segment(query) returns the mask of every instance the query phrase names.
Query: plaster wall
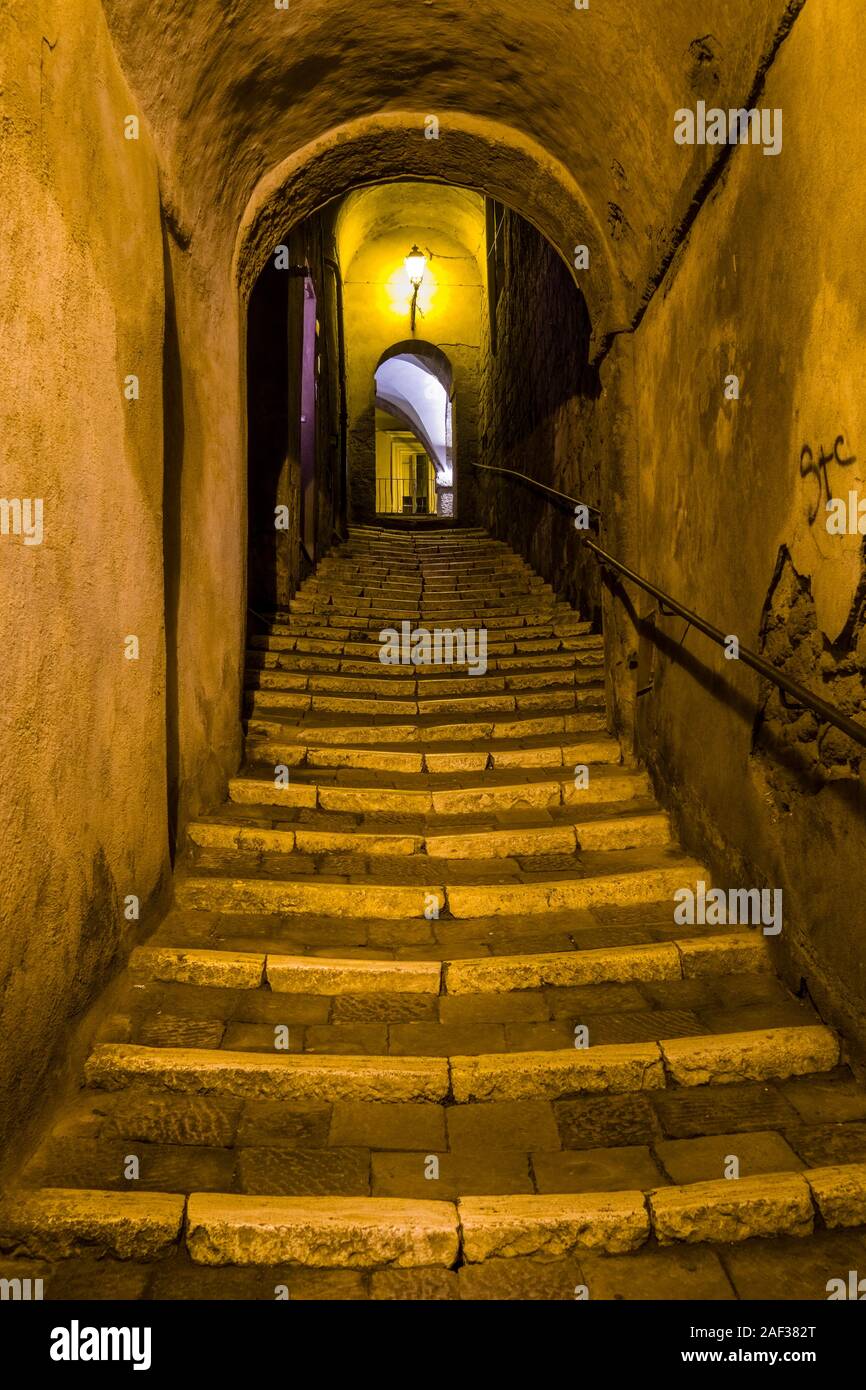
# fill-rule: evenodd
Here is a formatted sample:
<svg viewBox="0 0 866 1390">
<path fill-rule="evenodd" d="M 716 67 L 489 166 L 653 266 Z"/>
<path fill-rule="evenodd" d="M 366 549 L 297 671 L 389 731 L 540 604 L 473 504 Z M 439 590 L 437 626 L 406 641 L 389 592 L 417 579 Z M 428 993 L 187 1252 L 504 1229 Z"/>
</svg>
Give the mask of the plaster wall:
<svg viewBox="0 0 866 1390">
<path fill-rule="evenodd" d="M 809 0 L 771 69 L 760 104 L 784 111 L 784 144 L 777 158 L 749 145 L 738 147 L 636 335 L 636 410 L 639 423 L 639 568 L 656 583 L 854 718 L 866 724 L 866 542 L 861 534 L 827 534 L 826 491 L 846 499 L 850 489 L 866 498 L 866 319 L 861 272 L 866 139 L 858 74 L 866 61 L 866 28 L 861 10 L 841 0 Z M 803 975 L 825 1011 L 863 1038 L 866 988 L 866 761 L 857 745 L 798 708 L 787 708 L 772 688 L 677 620 L 657 619 L 651 693 L 639 701 L 638 742 L 690 848 L 706 853 L 724 885 L 782 887 L 785 924 L 776 947 L 795 983 Z M 739 377 L 739 400 L 724 398 L 729 375 Z M 830 456 L 822 493 L 821 452 Z"/>
<path fill-rule="evenodd" d="M 168 866 L 163 589 L 163 257 L 155 153 L 143 120 L 138 139 L 124 139 L 125 119 L 142 114 L 117 65 L 98 0 L 9 0 L 0 16 L 3 134 L 0 160 L 4 229 L 0 291 L 0 497 L 42 501 L 43 542 L 29 546 L 15 533 L 0 535 L 0 648 L 3 652 L 3 734 L 0 740 L 0 837 L 6 869 L 0 877 L 0 1138 L 20 1137 L 62 1057 L 71 1022 L 87 1006 L 139 925 L 126 915 L 134 895 L 145 922 L 165 883 Z M 138 399 L 127 399 L 131 375 L 138 380 Z"/>
</svg>

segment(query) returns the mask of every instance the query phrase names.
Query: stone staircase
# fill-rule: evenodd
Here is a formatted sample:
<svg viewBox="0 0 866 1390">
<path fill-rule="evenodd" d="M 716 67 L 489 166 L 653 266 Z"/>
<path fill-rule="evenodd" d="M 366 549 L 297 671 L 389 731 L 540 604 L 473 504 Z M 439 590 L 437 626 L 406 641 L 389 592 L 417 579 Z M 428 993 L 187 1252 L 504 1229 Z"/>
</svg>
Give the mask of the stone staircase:
<svg viewBox="0 0 866 1390">
<path fill-rule="evenodd" d="M 247 762 L 221 811 L 193 823 L 171 910 L 147 945 L 137 949 L 87 1064 L 81 1092 L 63 1108 L 0 1208 L 0 1276 L 44 1277 L 47 1298 L 827 1298 L 826 1281 L 866 1267 L 866 1093 L 846 1066 L 839 1037 L 775 978 L 760 929 L 676 927 L 672 894 L 710 875 L 677 847 L 643 774 L 622 765 L 618 744 L 606 733 L 602 641 L 514 553 L 479 530 L 388 531 L 361 526 L 327 559 L 265 632 L 249 637 Z M 379 632 L 401 625 L 486 630 L 488 669 L 381 664 Z"/>
</svg>

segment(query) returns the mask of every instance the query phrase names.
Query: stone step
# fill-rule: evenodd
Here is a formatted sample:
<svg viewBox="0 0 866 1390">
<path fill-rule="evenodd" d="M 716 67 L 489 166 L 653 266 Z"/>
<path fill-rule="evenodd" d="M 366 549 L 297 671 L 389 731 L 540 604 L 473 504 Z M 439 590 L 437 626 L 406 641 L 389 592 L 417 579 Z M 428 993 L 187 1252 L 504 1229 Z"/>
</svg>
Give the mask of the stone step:
<svg viewBox="0 0 866 1390">
<path fill-rule="evenodd" d="M 406 749 L 404 745 L 321 745 L 284 738 L 284 725 L 277 721 L 250 719 L 247 746 L 250 765 L 240 777 L 260 777 L 273 784 L 273 767 L 370 770 L 382 773 L 422 773 L 437 774 L 486 773 L 485 782 L 496 784 L 495 774 L 505 769 L 521 769 L 527 773 L 547 769 L 569 768 L 567 780 L 574 782 L 575 767 L 588 766 L 593 800 L 615 800 L 620 796 L 601 772 L 638 782 L 643 790 L 649 785 L 644 777 L 619 766 L 621 759 L 619 744 L 606 733 L 590 733 L 578 740 L 572 736 L 536 736 L 519 740 L 492 740 L 478 750 L 459 742 Z"/>
<path fill-rule="evenodd" d="M 409 698 L 420 700 L 458 695 L 501 694 L 529 691 L 565 690 L 603 680 L 604 669 L 601 663 L 572 668 L 559 667 L 531 672 L 486 672 L 482 675 L 457 677 L 444 674 L 416 677 L 414 671 L 407 671 L 403 677 L 383 676 L 376 673 L 345 675 L 289 669 L 271 663 L 247 667 L 246 684 L 248 688 L 275 689 L 323 694 L 343 694 L 371 698 L 376 696 Z"/>
<path fill-rule="evenodd" d="M 338 604 L 345 598 L 353 599 L 357 595 L 382 599 L 386 601 L 405 596 L 416 598 L 443 596 L 447 599 L 465 594 L 498 597 L 500 590 L 509 595 L 530 596 L 561 609 L 567 608 L 580 619 L 580 615 L 545 581 L 530 570 L 498 562 L 485 563 L 471 570 L 453 564 L 415 566 L 383 560 L 380 568 L 374 565 L 354 565 L 312 576 L 289 600 L 269 608 L 266 616 L 289 613 L 309 602 Z"/>
<path fill-rule="evenodd" d="M 444 1058 L 392 1056 L 374 1057 L 280 1053 L 270 1054 L 212 1049 L 157 1047 L 102 1043 L 95 1047 L 85 1064 L 85 1077 L 89 1086 L 112 1091 L 138 1082 L 172 1091 L 311 1103 L 320 1101 L 395 1102 L 440 1101 L 447 1097 L 449 1088 L 449 1064 Z"/>
<path fill-rule="evenodd" d="M 280 913 L 286 917 L 304 913 L 335 917 L 381 916 L 385 920 L 415 919 L 449 911 L 453 917 L 528 916 L 563 909 L 585 909 L 601 905 L 649 902 L 672 895 L 696 876 L 679 869 L 636 870 L 631 873 L 610 873 L 584 877 L 497 881 L 481 877 L 474 883 L 455 883 L 453 863 L 442 861 L 450 870 L 447 881 L 440 866 L 432 862 L 424 881 L 407 885 L 371 876 L 336 880 L 335 876 L 308 874 L 298 877 L 229 877 L 227 870 L 206 872 L 203 865 L 178 880 L 175 899 L 180 907 L 241 913 Z"/>
<path fill-rule="evenodd" d="M 707 872 L 697 862 L 654 847 L 613 854 L 586 855 L 583 876 L 568 870 L 560 877 L 522 876 L 514 861 L 433 861 L 419 865 L 418 881 L 407 883 L 390 879 L 388 859 L 368 861 L 382 867 L 369 875 L 297 874 L 289 858 L 278 878 L 275 864 L 254 877 L 246 860 L 222 853 L 213 867 L 202 862 L 177 880 L 175 898 L 179 907 L 242 913 L 312 914 L 337 917 L 425 918 L 448 913 L 454 918 L 475 918 L 512 914 L 531 916 L 554 910 L 576 910 L 599 906 L 648 903 L 670 898 L 673 921 L 673 894 L 699 879 L 708 880 Z"/>
<path fill-rule="evenodd" d="M 184 1195 L 170 1193 L 97 1191 L 59 1188 L 32 1192 L 19 1191 L 0 1199 L 0 1248 L 36 1258 L 65 1259 L 84 1253 L 113 1256 L 123 1260 L 161 1259 L 181 1238 L 186 1204 Z"/>
<path fill-rule="evenodd" d="M 515 1258 L 550 1260 L 594 1252 L 620 1256 L 640 1249 L 653 1239 L 661 1246 L 743 1242 L 757 1238 L 810 1236 L 817 1218 L 830 1230 L 856 1229 L 866 1223 L 866 1164 L 841 1165 L 626 1191 L 459 1197 L 457 1201 L 374 1197 L 280 1196 L 193 1192 L 189 1195 L 54 1188 L 35 1193 L 20 1191 L 0 1202 L 0 1246 L 27 1258 L 57 1260 L 97 1254 L 139 1260 L 159 1258 L 184 1242 L 194 1263 L 204 1266 L 297 1266 L 322 1269 L 400 1269 L 472 1266 Z"/>
<path fill-rule="evenodd" d="M 363 610 L 373 595 L 350 591 L 347 587 L 343 592 L 323 591 L 321 596 L 313 594 L 292 600 L 289 608 L 276 610 L 266 615 L 254 615 L 268 632 L 275 627 L 285 626 L 291 629 L 314 622 L 353 627 L 373 627 L 376 620 Z M 572 635 L 592 635 L 591 623 L 584 620 L 569 607 L 545 596 L 536 604 L 538 620 L 562 629 Z M 516 615 L 490 610 L 484 607 L 484 625 L 492 630 L 533 624 L 534 619 L 532 611 Z M 425 591 L 406 603 L 409 607 L 423 609 L 429 600 L 441 607 L 444 601 L 464 610 L 476 606 L 461 600 L 459 604 L 450 598 L 433 600 L 430 593 Z"/>
<path fill-rule="evenodd" d="M 583 651 L 546 653 L 542 658 L 524 656 L 488 657 L 487 668 L 483 674 L 470 672 L 468 663 L 447 668 L 411 668 L 395 665 L 383 665 L 375 655 L 366 659 L 346 657 L 336 654 L 315 654 L 284 651 L 248 650 L 246 658 L 249 671 L 271 670 L 299 674 L 370 678 L 378 682 L 390 681 L 395 683 L 445 681 L 472 681 L 481 689 L 488 677 L 509 680 L 516 677 L 550 677 L 560 673 L 564 682 L 573 679 L 578 682 L 602 677 L 603 669 L 599 651 L 588 649 Z"/>
<path fill-rule="evenodd" d="M 342 639 L 332 634 L 327 637 L 317 638 L 294 635 L 251 635 L 248 642 L 251 649 L 272 652 L 296 652 L 301 655 L 326 655 L 371 661 L 382 667 L 389 666 L 404 673 L 408 670 L 425 673 L 446 668 L 451 671 L 478 665 L 479 647 L 474 658 L 467 643 L 468 657 L 462 661 L 457 659 L 459 649 L 455 647 L 451 659 L 447 659 L 448 647 L 443 645 L 443 659 L 439 664 L 431 657 L 430 661 L 401 663 L 380 660 L 381 643 L 378 632 L 370 630 L 369 635 L 361 640 Z M 592 636 L 519 637 L 500 641 L 497 632 L 489 634 L 484 654 L 487 670 L 494 659 L 524 656 L 544 657 L 591 651 L 598 653 L 600 647 Z M 477 633 L 482 630 L 477 623 L 462 625 Z M 396 630 L 392 624 L 382 624 Z"/>
<path fill-rule="evenodd" d="M 258 990 L 268 986 L 272 992 L 329 997 L 352 995 L 483 995 L 603 985 L 662 982 L 769 973 L 772 968 L 764 937 L 751 932 L 731 932 L 716 936 L 688 937 L 669 942 L 544 953 L 448 960 L 342 959 L 335 955 L 316 956 L 179 948 L 167 945 L 139 947 L 131 954 L 129 967 L 135 979 L 227 990 Z"/>
<path fill-rule="evenodd" d="M 589 626 L 576 623 L 573 615 L 564 615 L 551 596 L 537 590 L 529 592 L 522 586 L 509 590 L 501 586 L 498 592 L 464 591 L 438 594 L 425 591 L 419 594 L 329 592 L 327 603 L 313 595 L 303 600 L 293 600 L 286 618 L 273 617 L 267 625 L 270 632 L 292 632 L 305 629 L 309 624 L 329 620 L 339 627 L 358 627 L 362 629 L 395 625 L 393 620 L 435 618 L 439 626 L 459 626 L 477 617 L 480 626 L 487 626 L 487 618 L 498 619 L 497 627 L 561 624 L 571 636 L 590 632 Z"/>
<path fill-rule="evenodd" d="M 488 614 L 479 620 L 473 613 L 452 622 L 445 621 L 437 614 L 433 615 L 433 621 L 428 623 L 425 614 L 420 614 L 418 621 L 411 622 L 408 638 L 418 629 L 425 628 L 431 632 L 486 632 L 488 644 L 519 641 L 593 636 L 586 632 L 578 632 L 568 626 L 540 615 L 495 615 L 500 618 L 495 624 L 488 621 Z M 378 648 L 383 640 L 381 634 L 383 630 L 395 631 L 402 641 L 402 630 L 376 617 L 363 614 L 353 615 L 326 615 L 312 614 L 288 623 L 274 623 L 264 632 L 258 632 L 258 636 L 294 637 L 330 641 L 370 641 Z M 443 635 L 442 642 L 449 640 Z"/>
<path fill-rule="evenodd" d="M 715 1242 L 726 1244 L 764 1237 L 803 1237 L 813 1234 L 816 1215 L 831 1228 L 856 1227 L 866 1221 L 866 1165 L 850 1165 L 796 1172 L 781 1172 L 664 1187 L 643 1191 L 550 1195 L 511 1194 L 494 1197 L 465 1197 L 458 1200 L 462 1259 L 468 1264 L 519 1257 L 560 1258 L 584 1251 L 602 1251 L 612 1256 L 637 1250 L 652 1237 L 662 1246 Z"/>
<path fill-rule="evenodd" d="M 656 1042 L 614 1044 L 568 1050 L 505 1053 L 449 1058 L 452 1095 L 457 1103 L 513 1101 L 592 1093 L 631 1093 L 677 1086 L 689 1087 L 770 1080 L 831 1071 L 841 1059 L 838 1036 L 821 1024 L 726 1034 L 665 1039 Z"/>
<path fill-rule="evenodd" d="M 369 658 L 383 664 L 379 659 L 378 646 L 381 641 L 382 620 L 362 614 L 352 617 L 325 614 L 313 614 L 292 624 L 282 623 L 257 633 L 260 637 L 297 637 L 312 638 L 318 641 L 373 641 L 374 648 Z M 524 621 L 515 620 L 503 613 L 502 620 L 492 624 L 486 619 L 479 624 L 472 618 L 468 624 L 443 624 L 436 620 L 435 626 L 459 631 L 461 626 L 471 631 L 481 627 L 487 633 L 488 642 L 538 641 L 542 638 L 565 637 L 592 637 L 592 632 L 574 632 L 551 621 L 537 621 L 529 614 L 523 614 Z M 257 662 L 264 662 L 262 649 L 250 648 L 247 652 L 247 669 L 254 670 Z M 599 647 L 595 658 L 601 664 L 603 653 Z M 409 676 L 416 674 L 415 666 L 410 666 Z M 434 677 L 442 673 L 434 669 Z M 545 668 L 539 662 L 539 669 Z"/>
<path fill-rule="evenodd" d="M 192 1260 L 205 1265 L 295 1264 L 329 1268 L 421 1267 L 452 1266 L 459 1255 L 458 1216 L 452 1203 L 433 1201 L 410 1201 L 369 1197 L 362 1200 L 333 1197 L 293 1198 L 193 1193 L 188 1202 L 186 1240 Z"/>
<path fill-rule="evenodd" d="M 84 1065 L 88 1086 L 111 1091 L 137 1084 L 173 1092 L 304 1103 L 345 1101 L 390 1103 L 454 1101 L 458 1104 L 517 1102 L 602 1094 L 623 1095 L 662 1090 L 773 1081 L 830 1072 L 840 1063 L 840 1045 L 837 1036 L 823 1025 L 803 1025 L 744 1032 L 593 1046 L 467 1055 L 341 1055 L 106 1043 L 98 1043 Z"/>
<path fill-rule="evenodd" d="M 424 594 L 419 596 L 359 594 L 331 595 L 331 602 L 297 601 L 286 619 L 272 618 L 265 630 L 274 635 L 290 635 L 304 632 L 311 626 L 329 625 L 335 628 L 356 629 L 364 633 L 396 627 L 399 633 L 403 621 L 409 622 L 410 628 L 432 624 L 442 628 L 475 626 L 486 629 L 491 619 L 491 634 L 504 628 L 544 627 L 550 629 L 562 625 L 564 635 L 592 635 L 588 625 L 579 625 L 561 613 L 551 598 L 542 594 L 527 595 L 523 590 L 490 594 L 464 592 L 453 597 Z M 261 615 L 256 621 L 264 627 Z"/>
<path fill-rule="evenodd" d="M 489 544 L 469 547 L 460 543 L 413 552 L 406 547 L 382 543 L 374 545 L 356 546 L 351 545 L 322 560 L 316 570 L 318 576 L 355 569 L 374 575 L 379 564 L 391 566 L 405 574 L 417 570 L 426 575 L 452 571 L 458 574 L 463 574 L 489 566 L 522 568 L 538 579 L 521 558 L 504 547 Z"/>
<path fill-rule="evenodd" d="M 458 919 L 443 915 L 437 918 L 367 916 L 337 917 L 327 912 L 298 915 L 256 914 L 174 905 L 152 943 L 195 949 L 217 948 L 228 951 L 350 956 L 362 959 L 434 960 L 443 961 L 519 955 L 558 954 L 629 945 L 665 943 L 682 938 L 684 929 L 673 922 L 671 899 L 654 903 L 602 904 L 578 911 L 559 909 L 531 915 L 517 913 Z M 690 937 L 707 937 L 737 931 L 736 927 L 697 926 L 687 928 Z"/>
<path fill-rule="evenodd" d="M 492 956 L 443 962 L 443 988 L 447 994 L 472 994 L 530 990 L 548 987 L 583 987 L 600 983 L 630 983 L 638 981 L 692 979 L 719 974 L 732 975 L 771 971 L 771 964 L 764 937 L 751 932 L 732 932 L 721 935 L 679 939 L 675 941 L 553 953 Z"/>
<path fill-rule="evenodd" d="M 518 581 L 528 589 L 545 585 L 546 581 L 520 561 L 501 555 L 487 555 L 469 566 L 458 557 L 442 557 L 417 561 L 404 557 L 384 555 L 371 559 L 354 557 L 327 568 L 327 561 L 300 587 L 299 594 L 346 584 L 351 585 L 363 583 L 375 588 L 384 584 L 415 588 L 435 586 L 455 587 L 476 586 L 486 578 L 500 578 L 506 582 Z"/>
<path fill-rule="evenodd" d="M 285 718 L 280 717 L 281 712 L 271 704 L 265 704 L 263 696 L 255 699 L 255 713 L 249 718 L 249 732 L 266 734 L 291 743 L 358 745 L 470 742 L 480 744 L 493 740 L 520 740 L 544 735 L 583 734 L 605 730 L 607 716 L 603 710 L 567 711 L 544 714 L 516 712 L 512 718 L 486 718 L 482 715 L 468 715 L 460 721 L 418 715 L 410 722 L 397 722 L 359 717 L 359 722 L 351 723 L 346 720 L 328 719 L 324 711 L 316 718 L 291 720 L 291 711 L 285 711 Z"/>
<path fill-rule="evenodd" d="M 446 565 L 434 569 L 429 565 L 414 565 L 383 560 L 380 567 L 373 565 L 350 565 L 311 576 L 288 602 L 276 606 L 268 612 L 282 614 L 292 611 L 292 605 L 312 599 L 324 602 L 335 602 L 345 595 L 398 591 L 413 594 L 453 594 L 467 589 L 476 590 L 499 584 L 510 586 L 518 585 L 525 593 L 542 593 L 560 607 L 575 611 L 538 576 L 526 567 L 495 561 L 486 562 L 468 571 L 460 566 Z"/>
<path fill-rule="evenodd" d="M 385 825 L 367 824 L 343 828 L 321 828 L 302 820 L 296 824 L 256 825 L 244 820 L 222 818 L 193 821 L 188 828 L 188 841 L 199 848 L 289 854 L 354 853 L 364 855 L 426 855 L 432 858 L 457 859 L 490 858 L 546 854 L 569 854 L 585 850 L 627 849 L 641 845 L 665 845 L 671 842 L 668 816 L 654 808 L 630 814 L 621 813 L 604 816 L 578 816 L 547 825 L 513 825 L 500 829 L 456 825 L 451 833 L 396 833 Z"/>
<path fill-rule="evenodd" d="M 372 768 L 354 766 L 351 780 L 338 769 L 327 772 L 306 766 L 295 768 L 278 760 L 283 745 L 275 745 L 270 751 L 278 755 L 275 763 L 253 765 L 244 775 L 230 780 L 229 792 L 232 803 L 247 806 L 303 807 L 362 815 L 415 816 L 448 816 L 551 811 L 557 807 L 569 807 L 579 811 L 598 806 L 620 805 L 648 795 L 648 782 L 643 774 L 613 766 L 583 764 L 589 768 L 589 786 L 577 786 L 573 769 L 526 768 L 522 778 L 509 765 L 489 772 L 481 778 L 470 770 L 446 778 L 446 773 L 390 774 L 385 785 L 373 775 L 380 769 L 374 759 Z M 277 785 L 273 767 L 289 766 L 288 785 Z"/>
<path fill-rule="evenodd" d="M 376 694 L 368 696 L 343 693 L 312 693 L 282 689 L 275 683 L 263 680 L 256 689 L 248 691 L 247 704 L 254 714 L 262 709 L 285 710 L 295 713 L 317 713 L 382 716 L 392 714 L 431 719 L 440 715 L 458 715 L 538 712 L 540 717 L 557 710 L 605 709 L 605 692 L 603 684 L 590 682 L 569 688 L 468 695 L 464 694 L 438 698 L 427 696 L 420 700 L 408 698 L 389 698 Z"/>
<path fill-rule="evenodd" d="M 480 563 L 510 563 L 526 565 L 525 561 L 504 543 L 487 536 L 468 537 L 458 536 L 435 544 L 429 543 L 419 546 L 405 544 L 402 539 L 383 536 L 352 539 L 338 549 L 330 551 L 319 563 L 316 574 L 353 561 L 366 564 L 373 563 L 391 553 L 396 554 L 400 562 L 407 564 L 419 564 L 424 567 L 454 559 L 464 568 Z"/>
</svg>

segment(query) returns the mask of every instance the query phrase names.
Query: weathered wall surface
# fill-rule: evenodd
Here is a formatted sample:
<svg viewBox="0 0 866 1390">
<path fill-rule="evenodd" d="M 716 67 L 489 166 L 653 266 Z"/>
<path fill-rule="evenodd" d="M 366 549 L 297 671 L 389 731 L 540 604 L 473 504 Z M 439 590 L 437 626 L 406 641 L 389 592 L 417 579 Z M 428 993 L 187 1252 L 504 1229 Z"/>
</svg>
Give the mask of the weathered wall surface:
<svg viewBox="0 0 866 1390">
<path fill-rule="evenodd" d="M 843 0 L 810 0 L 777 57 L 759 105 L 784 110 L 783 152 L 774 158 L 751 146 L 738 147 L 635 338 L 640 425 L 639 566 L 651 579 L 855 718 L 866 724 L 866 666 L 864 537 L 826 532 L 826 492 L 847 499 L 850 488 L 866 497 L 866 309 L 862 281 L 866 146 L 859 78 L 866 56 L 864 14 Z M 639 700 L 638 742 L 673 805 L 682 839 L 709 857 L 726 885 L 782 887 L 786 921 L 779 946 L 795 978 L 805 976 L 824 1009 L 862 1034 L 866 982 L 866 761 L 851 742 L 798 709 L 788 709 L 749 672 L 692 631 L 677 650 L 685 624 L 664 619 L 652 693 Z M 727 375 L 740 377 L 740 400 L 724 399 Z"/>
<path fill-rule="evenodd" d="M 505 209 L 499 236 L 503 243 L 501 285 L 494 313 L 490 304 L 496 293 L 488 278 L 485 284 L 481 364 L 480 415 L 480 463 L 514 470 L 598 508 L 602 504 L 605 470 L 612 463 L 607 436 L 609 408 L 598 372 L 588 366 L 589 328 L 585 305 L 561 259 L 543 237 L 520 216 Z M 589 618 L 600 619 L 601 597 L 597 564 L 579 544 L 572 509 L 509 477 L 481 472 L 474 474 L 476 518 L 519 551 Z"/>
<path fill-rule="evenodd" d="M 177 769 L 172 809 L 179 841 L 190 817 L 221 802 L 229 776 L 238 767 L 241 743 L 240 706 L 246 597 L 246 421 L 241 384 L 241 356 L 246 344 L 239 325 L 239 304 L 230 279 L 230 246 L 224 241 L 190 239 L 187 223 L 170 220 L 168 278 L 172 296 L 165 340 L 175 348 L 166 358 L 168 408 L 166 414 L 166 521 L 170 531 L 166 545 L 166 607 L 170 745 Z"/>
<path fill-rule="evenodd" d="M 43 500 L 43 543 L 30 545 L 14 533 L 0 535 L 0 647 L 3 653 L 3 736 L 0 742 L 0 833 L 5 865 L 0 884 L 0 1138 L 21 1134 L 68 1036 L 68 1023 L 89 1003 L 136 924 L 123 916 L 126 895 L 138 897 L 144 917 L 167 871 L 162 532 L 163 258 L 154 152 L 143 126 L 138 140 L 124 139 L 124 118 L 138 112 L 114 58 L 98 0 L 10 0 L 0 17 L 3 116 L 2 185 L 4 235 L 0 287 L 0 497 Z M 133 373 L 139 380 L 139 400 L 125 399 L 124 380 Z M 128 637 L 139 640 L 138 660 L 124 657 Z"/>
</svg>

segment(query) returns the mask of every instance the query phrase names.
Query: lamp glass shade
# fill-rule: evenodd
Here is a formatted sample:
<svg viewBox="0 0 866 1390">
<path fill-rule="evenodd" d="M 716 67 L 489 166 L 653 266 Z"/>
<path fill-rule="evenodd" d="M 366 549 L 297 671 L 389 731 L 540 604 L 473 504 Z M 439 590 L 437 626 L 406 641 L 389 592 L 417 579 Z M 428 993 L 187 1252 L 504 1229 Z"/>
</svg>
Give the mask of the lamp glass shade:
<svg viewBox="0 0 866 1390">
<path fill-rule="evenodd" d="M 423 279 L 426 267 L 426 255 L 414 244 L 404 263 L 405 269 L 409 282 L 418 287 Z"/>
</svg>

